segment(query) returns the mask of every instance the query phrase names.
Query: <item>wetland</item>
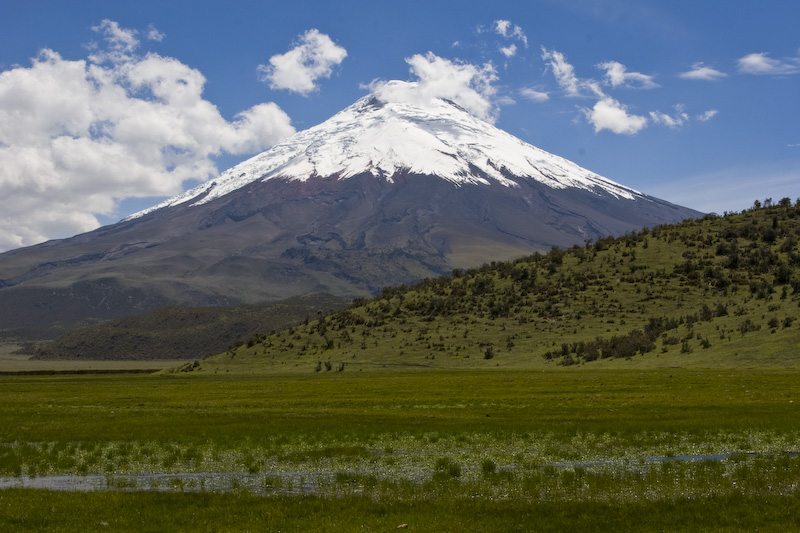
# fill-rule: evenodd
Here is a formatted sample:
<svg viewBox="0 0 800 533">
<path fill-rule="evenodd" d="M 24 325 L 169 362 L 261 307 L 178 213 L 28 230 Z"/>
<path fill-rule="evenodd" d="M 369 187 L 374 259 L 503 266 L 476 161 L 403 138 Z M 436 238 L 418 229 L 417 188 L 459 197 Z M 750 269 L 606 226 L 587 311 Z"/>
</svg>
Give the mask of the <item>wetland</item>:
<svg viewBox="0 0 800 533">
<path fill-rule="evenodd" d="M 4 397 L 0 417 L 0 529 L 73 531 L 112 528 L 119 530 L 137 529 L 165 505 L 172 505 L 159 527 L 181 530 L 216 530 L 327 529 L 338 531 L 392 529 L 402 524 L 420 531 L 447 531 L 455 524 L 472 529 L 519 530 L 583 527 L 599 531 L 616 524 L 639 530 L 679 529 L 683 520 L 701 530 L 784 530 L 799 527 L 795 511 L 800 503 L 800 419 L 795 401 L 800 390 L 797 370 L 703 370 L 693 369 L 595 370 L 557 369 L 542 371 L 464 370 L 448 371 L 399 371 L 311 374 L 212 374 L 0 376 Z M 68 521 L 48 510 L 72 508 Z M 104 504 L 115 512 L 100 512 Z"/>
</svg>

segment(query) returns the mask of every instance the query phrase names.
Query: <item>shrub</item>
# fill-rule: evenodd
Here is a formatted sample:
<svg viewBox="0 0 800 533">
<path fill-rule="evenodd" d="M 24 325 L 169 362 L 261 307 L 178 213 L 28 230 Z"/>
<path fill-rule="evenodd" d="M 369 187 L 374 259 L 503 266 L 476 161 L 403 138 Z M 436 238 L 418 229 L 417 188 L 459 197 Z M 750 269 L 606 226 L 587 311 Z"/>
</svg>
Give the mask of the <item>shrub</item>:
<svg viewBox="0 0 800 533">
<path fill-rule="evenodd" d="M 459 478 L 462 474 L 460 465 L 448 458 L 441 458 L 437 460 L 435 467 L 436 473 L 444 475 L 439 477 Z"/>
</svg>

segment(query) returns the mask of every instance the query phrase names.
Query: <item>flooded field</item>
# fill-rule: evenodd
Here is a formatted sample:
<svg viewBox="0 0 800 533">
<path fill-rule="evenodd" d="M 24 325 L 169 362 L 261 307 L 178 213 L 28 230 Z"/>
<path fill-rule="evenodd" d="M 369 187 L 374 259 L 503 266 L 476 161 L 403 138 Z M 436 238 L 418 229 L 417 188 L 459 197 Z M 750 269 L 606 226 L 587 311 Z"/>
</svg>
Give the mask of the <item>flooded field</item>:
<svg viewBox="0 0 800 533">
<path fill-rule="evenodd" d="M 498 371 L 339 373 L 335 375 L 209 375 L 85 374 L 0 376 L 0 529 L 84 531 L 110 527 L 128 531 L 153 522 L 152 530 L 192 530 L 200 515 L 217 529 L 260 529 L 350 530 L 353 523 L 384 530 L 415 521 L 421 530 L 451 531 L 455 524 L 478 530 L 527 530 L 552 527 L 590 531 L 621 529 L 663 531 L 705 524 L 710 531 L 791 530 L 800 505 L 800 418 L 798 407 L 800 375 L 797 371 L 673 370 L 516 372 Z"/>
<path fill-rule="evenodd" d="M 56 475 L 0 477 L 0 490 L 16 488 L 39 489 L 58 491 L 128 491 L 237 493 L 242 491 L 260 495 L 306 495 L 331 496 L 342 492 L 342 484 L 357 484 L 359 480 L 369 479 L 374 482 L 391 480 L 420 485 L 437 473 L 423 467 L 406 467 L 353 470 L 312 470 L 252 472 L 187 472 L 132 474 L 80 475 Z M 606 460 L 562 462 L 543 465 L 537 469 L 551 473 L 555 481 L 564 472 L 590 472 L 595 475 L 644 474 L 664 463 L 680 463 L 679 468 L 692 468 L 692 463 L 715 462 L 742 465 L 747 463 L 754 464 L 756 459 L 776 460 L 776 456 L 768 458 L 751 452 L 745 453 L 708 454 L 648 457 L 632 461 Z M 458 466 L 458 475 L 450 475 L 463 483 L 478 482 L 487 475 L 505 471 L 508 480 L 525 475 L 524 468 L 517 465 L 500 465 L 485 463 L 479 468 Z M 779 455 L 785 459 L 797 459 L 797 452 L 787 452 Z"/>
</svg>

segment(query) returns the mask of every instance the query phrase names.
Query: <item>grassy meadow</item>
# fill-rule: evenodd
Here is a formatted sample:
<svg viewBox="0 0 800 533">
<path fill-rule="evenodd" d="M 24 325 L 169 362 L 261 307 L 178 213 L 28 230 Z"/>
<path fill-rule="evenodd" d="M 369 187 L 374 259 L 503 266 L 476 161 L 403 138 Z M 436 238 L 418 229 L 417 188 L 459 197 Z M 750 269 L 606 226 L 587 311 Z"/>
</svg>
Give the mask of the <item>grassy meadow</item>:
<svg viewBox="0 0 800 533">
<path fill-rule="evenodd" d="M 15 488 L 0 490 L 0 531 L 171 530 L 241 531 L 290 530 L 376 531 L 404 525 L 416 531 L 481 530 L 643 530 L 686 529 L 715 531 L 782 530 L 799 528 L 800 438 L 800 371 L 691 369 L 506 371 L 488 370 L 281 374 L 204 374 L 45 376 L 0 377 L 4 400 L 0 408 L 0 479 L 65 475 L 102 476 L 111 491 L 61 492 Z"/>
</svg>

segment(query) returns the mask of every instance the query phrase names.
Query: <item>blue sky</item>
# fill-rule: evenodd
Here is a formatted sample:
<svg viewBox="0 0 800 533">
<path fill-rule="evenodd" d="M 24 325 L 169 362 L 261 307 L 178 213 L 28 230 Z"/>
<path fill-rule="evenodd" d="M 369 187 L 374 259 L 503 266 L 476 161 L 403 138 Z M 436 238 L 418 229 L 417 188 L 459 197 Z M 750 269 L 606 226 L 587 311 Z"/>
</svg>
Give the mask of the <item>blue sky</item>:
<svg viewBox="0 0 800 533">
<path fill-rule="evenodd" d="M 198 183 L 298 131 L 321 122 L 367 93 L 373 84 L 394 79 L 413 81 L 461 101 L 468 109 L 526 141 L 627 186 L 701 211 L 739 211 L 758 199 L 800 195 L 800 2 L 735 0 L 729 2 L 601 0 L 356 2 L 152 1 L 7 1 L 0 8 L 0 251 L 78 233 L 116 220 Z"/>
</svg>

